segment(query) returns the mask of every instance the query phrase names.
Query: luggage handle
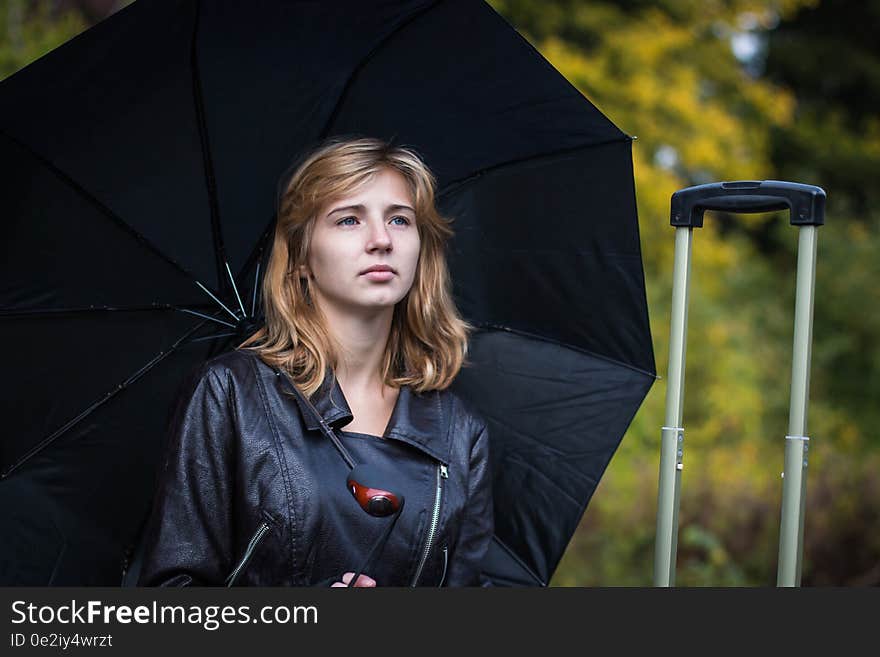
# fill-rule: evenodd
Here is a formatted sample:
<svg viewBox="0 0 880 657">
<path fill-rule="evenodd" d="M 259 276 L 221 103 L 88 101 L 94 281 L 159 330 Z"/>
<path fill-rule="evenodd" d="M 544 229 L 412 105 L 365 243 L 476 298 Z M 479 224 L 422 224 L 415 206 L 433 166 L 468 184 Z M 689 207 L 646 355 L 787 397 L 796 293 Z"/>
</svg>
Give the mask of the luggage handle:
<svg viewBox="0 0 880 657">
<path fill-rule="evenodd" d="M 812 333 L 818 227 L 824 224 L 825 192 L 821 188 L 803 184 L 771 180 L 713 183 L 682 189 L 672 195 L 671 223 L 675 229 L 675 241 L 668 377 L 665 422 L 661 430 L 661 453 L 654 563 L 654 586 L 673 586 L 675 581 L 679 506 L 684 435 L 683 418 L 685 356 L 686 348 L 688 295 L 693 227 L 702 227 L 703 213 L 708 209 L 742 213 L 789 209 L 791 224 L 799 227 L 789 428 L 786 437 L 777 586 L 799 586 L 801 581 L 808 439 L 806 433 L 808 409 L 810 358 Z"/>
<path fill-rule="evenodd" d="M 704 210 L 717 210 L 734 213 L 755 213 L 789 209 L 790 213 L 790 222 L 792 226 L 823 225 L 826 194 L 821 187 L 784 181 L 766 180 L 762 181 L 738 181 L 710 183 L 686 188 L 673 193 L 671 203 L 671 225 L 677 227 L 700 228 L 703 224 Z"/>
</svg>

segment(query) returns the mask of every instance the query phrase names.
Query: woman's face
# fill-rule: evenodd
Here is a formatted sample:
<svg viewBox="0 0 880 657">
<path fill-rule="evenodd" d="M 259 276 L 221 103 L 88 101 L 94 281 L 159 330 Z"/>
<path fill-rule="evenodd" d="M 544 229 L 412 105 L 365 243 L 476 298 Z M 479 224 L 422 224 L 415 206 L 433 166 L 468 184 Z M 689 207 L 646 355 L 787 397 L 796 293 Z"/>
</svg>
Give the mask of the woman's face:
<svg viewBox="0 0 880 657">
<path fill-rule="evenodd" d="M 386 168 L 349 195 L 329 201 L 320 209 L 315 220 L 308 257 L 308 266 L 301 269 L 301 275 L 312 274 L 311 289 L 321 309 L 352 313 L 392 307 L 406 295 L 413 283 L 419 256 L 420 240 L 415 221 L 414 203 L 404 176 L 395 170 Z M 367 272 L 376 265 L 390 271 Z"/>
</svg>

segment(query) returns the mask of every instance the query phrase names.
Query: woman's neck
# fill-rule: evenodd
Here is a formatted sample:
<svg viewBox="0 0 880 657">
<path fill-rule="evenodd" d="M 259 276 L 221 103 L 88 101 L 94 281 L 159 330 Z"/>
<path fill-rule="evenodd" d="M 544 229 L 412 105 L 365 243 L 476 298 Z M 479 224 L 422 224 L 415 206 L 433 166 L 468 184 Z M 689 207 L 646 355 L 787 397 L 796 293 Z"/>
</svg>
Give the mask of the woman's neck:
<svg viewBox="0 0 880 657">
<path fill-rule="evenodd" d="M 384 308 L 374 313 L 356 315 L 322 308 L 327 321 L 328 329 L 340 348 L 339 359 L 335 372 L 337 378 L 344 391 L 356 394 L 378 391 L 384 394 L 385 387 L 381 377 L 381 367 L 390 331 L 394 308 Z"/>
</svg>

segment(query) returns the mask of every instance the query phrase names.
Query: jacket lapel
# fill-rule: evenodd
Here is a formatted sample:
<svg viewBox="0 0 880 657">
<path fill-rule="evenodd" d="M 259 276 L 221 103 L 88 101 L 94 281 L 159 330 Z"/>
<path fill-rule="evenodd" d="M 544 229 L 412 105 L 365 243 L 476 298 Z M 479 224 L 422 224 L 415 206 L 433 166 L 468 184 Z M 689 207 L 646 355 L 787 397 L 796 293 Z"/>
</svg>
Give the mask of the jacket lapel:
<svg viewBox="0 0 880 657">
<path fill-rule="evenodd" d="M 447 404 L 444 396 L 437 390 L 418 394 L 408 386 L 402 386 L 383 437 L 404 442 L 443 463 L 449 463 L 449 438 L 451 417 L 444 411 Z M 321 385 L 309 400 L 328 425 L 334 428 L 342 428 L 355 418 L 332 370 L 328 370 Z M 296 398 L 307 430 L 319 430 L 319 423 L 313 411 L 307 407 L 298 394 Z"/>
<path fill-rule="evenodd" d="M 311 396 L 309 400 L 327 424 L 334 428 L 341 427 L 351 422 L 354 416 L 331 369 L 328 368 L 321 385 L 317 391 Z M 319 430 L 319 423 L 312 410 L 305 407 L 302 399 L 298 396 L 297 401 L 304 416 L 307 428 L 311 430 Z"/>
<path fill-rule="evenodd" d="M 450 447 L 449 443 L 451 418 L 448 413 L 444 413 L 443 399 L 439 391 L 435 390 L 419 394 L 415 392 L 408 386 L 402 386 L 386 431 L 386 437 L 402 441 L 424 452 L 444 464 L 448 464 Z"/>
</svg>

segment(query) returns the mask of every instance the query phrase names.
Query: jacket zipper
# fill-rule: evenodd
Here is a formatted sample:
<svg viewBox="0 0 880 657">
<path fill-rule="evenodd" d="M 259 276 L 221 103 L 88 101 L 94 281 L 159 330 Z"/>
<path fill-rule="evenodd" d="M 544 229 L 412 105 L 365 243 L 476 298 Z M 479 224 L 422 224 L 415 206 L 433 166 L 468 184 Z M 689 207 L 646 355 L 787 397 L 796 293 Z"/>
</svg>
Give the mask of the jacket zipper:
<svg viewBox="0 0 880 657">
<path fill-rule="evenodd" d="M 226 583 L 226 587 L 231 587 L 252 556 L 255 549 L 269 528 L 269 524 L 263 521 L 254 535 L 251 539 L 245 552 L 242 558 L 236 567 L 227 578 Z"/>
<path fill-rule="evenodd" d="M 411 585 L 411 587 L 416 587 L 424 566 L 431 549 L 439 518 L 441 500 L 442 496 L 442 479 L 448 478 L 447 466 L 441 463 L 437 466 L 436 489 L 434 506 L 432 518 L 424 550 Z"/>
</svg>

